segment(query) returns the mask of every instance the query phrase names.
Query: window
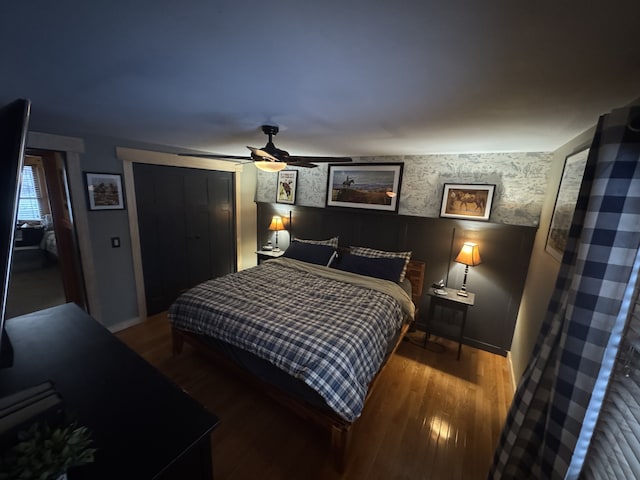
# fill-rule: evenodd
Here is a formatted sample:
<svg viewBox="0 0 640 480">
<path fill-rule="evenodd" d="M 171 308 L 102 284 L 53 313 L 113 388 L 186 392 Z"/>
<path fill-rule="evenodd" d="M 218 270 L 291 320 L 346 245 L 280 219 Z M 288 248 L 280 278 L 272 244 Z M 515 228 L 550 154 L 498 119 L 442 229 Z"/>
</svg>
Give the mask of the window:
<svg viewBox="0 0 640 480">
<path fill-rule="evenodd" d="M 41 221 L 41 210 L 40 206 L 42 199 L 42 195 L 40 185 L 40 177 L 38 169 L 30 165 L 24 165 L 22 172 L 22 183 L 20 193 L 17 218 L 21 221 Z"/>
</svg>

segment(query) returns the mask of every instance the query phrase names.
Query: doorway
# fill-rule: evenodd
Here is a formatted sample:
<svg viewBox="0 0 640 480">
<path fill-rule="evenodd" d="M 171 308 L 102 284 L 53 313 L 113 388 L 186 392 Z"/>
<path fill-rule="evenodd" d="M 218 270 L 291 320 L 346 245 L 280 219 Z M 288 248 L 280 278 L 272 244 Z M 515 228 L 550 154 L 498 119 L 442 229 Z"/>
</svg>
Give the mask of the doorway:
<svg viewBox="0 0 640 480">
<path fill-rule="evenodd" d="M 14 253 L 7 303 L 6 316 L 10 318 L 64 303 L 73 302 L 86 310 L 87 305 L 74 225 L 64 156 L 59 152 L 44 150 L 26 149 L 18 221 L 16 227 Z"/>
</svg>

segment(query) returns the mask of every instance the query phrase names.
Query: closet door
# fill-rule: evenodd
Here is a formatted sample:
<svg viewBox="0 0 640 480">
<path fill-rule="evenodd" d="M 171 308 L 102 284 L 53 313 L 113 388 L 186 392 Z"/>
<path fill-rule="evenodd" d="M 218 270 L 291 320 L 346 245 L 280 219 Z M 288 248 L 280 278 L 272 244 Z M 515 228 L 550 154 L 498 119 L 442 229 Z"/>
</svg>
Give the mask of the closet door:
<svg viewBox="0 0 640 480">
<path fill-rule="evenodd" d="M 147 309 L 149 315 L 165 311 L 180 293 L 208 279 L 236 271 L 234 190 L 233 173 L 143 164 L 133 165 Z"/>
</svg>

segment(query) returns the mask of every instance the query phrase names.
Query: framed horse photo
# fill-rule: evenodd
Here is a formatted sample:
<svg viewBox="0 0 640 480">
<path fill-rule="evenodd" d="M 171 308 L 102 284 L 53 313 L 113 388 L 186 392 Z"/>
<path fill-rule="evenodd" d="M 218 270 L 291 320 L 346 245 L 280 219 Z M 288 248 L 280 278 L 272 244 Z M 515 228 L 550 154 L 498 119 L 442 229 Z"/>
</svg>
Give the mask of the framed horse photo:
<svg viewBox="0 0 640 480">
<path fill-rule="evenodd" d="M 295 200 L 297 187 L 297 178 L 298 170 L 282 170 L 278 172 L 278 178 L 276 203 L 295 204 Z"/>
<path fill-rule="evenodd" d="M 494 193 L 496 185 L 462 184 L 444 184 L 440 217 L 473 220 L 488 221 L 490 216 Z"/>
</svg>

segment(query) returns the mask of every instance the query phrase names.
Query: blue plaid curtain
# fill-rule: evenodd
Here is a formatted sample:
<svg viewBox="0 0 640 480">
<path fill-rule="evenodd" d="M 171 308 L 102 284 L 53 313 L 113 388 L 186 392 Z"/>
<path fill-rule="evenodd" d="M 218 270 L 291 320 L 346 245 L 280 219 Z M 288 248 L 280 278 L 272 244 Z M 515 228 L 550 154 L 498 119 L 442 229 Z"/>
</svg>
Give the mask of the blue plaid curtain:
<svg viewBox="0 0 640 480">
<path fill-rule="evenodd" d="M 555 479 L 578 478 L 620 343 L 630 304 L 630 298 L 638 277 L 637 260 L 640 243 L 640 106 L 616 110 L 600 118 L 590 150 L 565 252 L 553 295 L 530 361 L 518 387 L 504 426 L 489 474 L 490 479 Z"/>
</svg>

